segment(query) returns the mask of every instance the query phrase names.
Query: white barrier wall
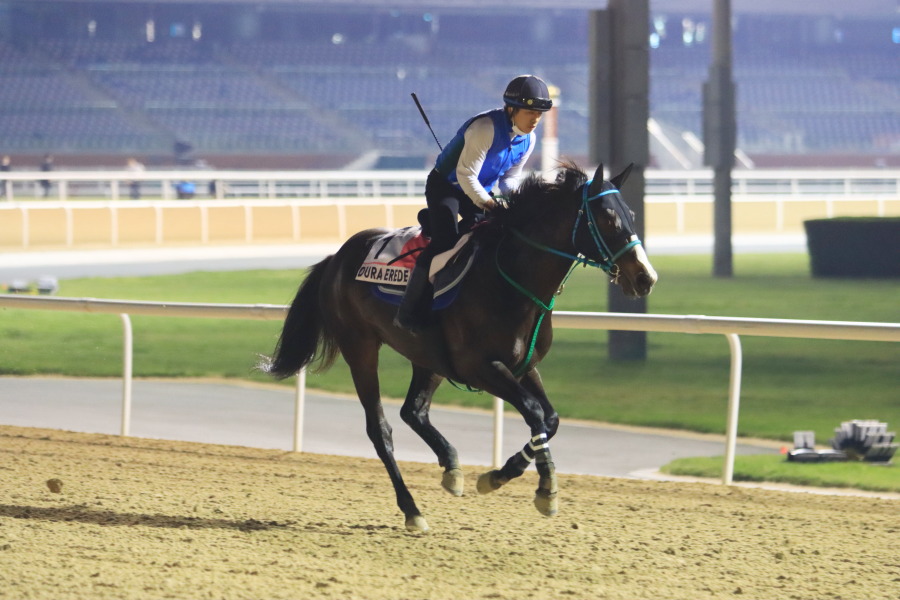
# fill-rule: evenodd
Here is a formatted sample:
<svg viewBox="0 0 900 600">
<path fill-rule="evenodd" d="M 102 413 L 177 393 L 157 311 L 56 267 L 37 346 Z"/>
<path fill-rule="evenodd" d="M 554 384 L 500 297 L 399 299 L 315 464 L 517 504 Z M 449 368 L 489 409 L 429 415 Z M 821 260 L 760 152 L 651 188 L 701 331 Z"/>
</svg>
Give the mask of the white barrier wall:
<svg viewBox="0 0 900 600">
<path fill-rule="evenodd" d="M 417 211 L 423 207 L 425 173 L 413 171 L 318 172 L 163 171 L 139 173 L 87 171 L 57 172 L 14 172 L 5 174 L 5 201 L 0 201 L 0 249 L 29 249 L 55 247 L 105 247 L 174 244 L 259 243 L 297 242 L 313 243 L 342 241 L 354 232 L 371 227 L 399 227 L 415 224 Z M 802 234 L 805 219 L 841 216 L 900 216 L 900 170 L 839 171 L 753 171 L 734 171 L 733 228 L 735 234 Z M 647 171 L 645 237 L 712 235 L 712 185 L 709 171 Z M 174 184 L 189 178 L 198 189 L 193 199 L 175 199 Z M 140 200 L 128 199 L 128 181 L 140 178 L 142 191 Z M 40 178 L 52 181 L 50 198 L 37 198 Z M 212 195 L 207 184 L 216 182 Z"/>
</svg>

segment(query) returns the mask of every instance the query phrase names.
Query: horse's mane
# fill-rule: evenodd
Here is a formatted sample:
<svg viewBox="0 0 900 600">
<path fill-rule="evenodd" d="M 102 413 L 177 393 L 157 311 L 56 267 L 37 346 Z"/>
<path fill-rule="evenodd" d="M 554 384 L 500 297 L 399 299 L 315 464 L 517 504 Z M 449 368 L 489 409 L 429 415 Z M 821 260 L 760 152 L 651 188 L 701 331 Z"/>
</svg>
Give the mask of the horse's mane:
<svg viewBox="0 0 900 600">
<path fill-rule="evenodd" d="M 488 219 L 476 229 L 477 235 L 494 235 L 501 230 L 510 227 L 520 228 L 525 224 L 541 219 L 546 212 L 555 208 L 552 204 L 574 196 L 577 189 L 587 181 L 588 177 L 576 164 L 567 161 L 560 164 L 556 178 L 553 182 L 546 181 L 540 173 L 533 173 L 527 176 L 518 189 L 511 193 L 505 206 L 501 206 L 491 211 Z"/>
</svg>

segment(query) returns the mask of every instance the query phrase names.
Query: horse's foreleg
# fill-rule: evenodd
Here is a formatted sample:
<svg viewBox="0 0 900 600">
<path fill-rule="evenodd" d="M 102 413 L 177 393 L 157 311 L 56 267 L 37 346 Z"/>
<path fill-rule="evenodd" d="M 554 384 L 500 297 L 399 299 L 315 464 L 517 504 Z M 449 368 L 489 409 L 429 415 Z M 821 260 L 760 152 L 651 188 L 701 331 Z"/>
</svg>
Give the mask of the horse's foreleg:
<svg viewBox="0 0 900 600">
<path fill-rule="evenodd" d="M 428 525 L 417 506 L 403 479 L 393 453 L 392 429 L 386 419 L 382 407 L 377 370 L 377 345 L 371 352 L 366 352 L 361 348 L 365 345 L 357 341 L 352 350 L 342 345 L 342 352 L 350 370 L 360 400 L 365 412 L 367 433 L 392 482 L 395 492 L 398 506 L 405 516 L 405 524 L 409 531 L 428 531 Z"/>
<path fill-rule="evenodd" d="M 540 478 L 534 501 L 536 508 L 543 514 L 550 516 L 556 514 L 558 507 L 557 493 L 558 487 L 554 464 L 551 459 L 548 444 L 550 439 L 556 434 L 559 424 L 559 417 L 546 395 L 539 372 L 535 367 L 525 375 L 521 381 L 523 387 L 531 392 L 540 404 L 547 438 L 544 441 L 544 451 L 536 451 L 536 465 Z"/>
<path fill-rule="evenodd" d="M 413 365 L 413 373 L 407 396 L 400 412 L 402 418 L 428 445 L 436 454 L 440 466 L 444 468 L 442 487 L 455 496 L 462 496 L 464 487 L 463 475 L 459 462 L 457 451 L 433 425 L 430 421 L 429 412 L 434 392 L 443 380 L 432 372 Z"/>
<path fill-rule="evenodd" d="M 523 384 L 519 383 L 506 366 L 498 361 L 491 364 L 502 377 L 510 393 L 501 396 L 517 409 L 522 414 L 532 433 L 532 438 L 521 451 L 509 458 L 502 468 L 482 474 L 478 479 L 477 486 L 479 493 L 488 493 L 497 489 L 512 479 L 521 476 L 533 461 L 539 474 L 539 484 L 534 500 L 536 508 L 543 514 L 549 516 L 555 515 L 558 509 L 557 500 L 558 484 L 548 442 L 558 427 L 558 419 L 543 391 L 539 376 L 535 373 L 528 373 L 523 380 Z M 545 408 L 551 413 L 545 416 Z"/>
<path fill-rule="evenodd" d="M 553 438 L 557 431 L 559 426 L 559 417 L 546 395 L 543 386 L 541 377 L 536 367 L 523 376 L 521 383 L 540 403 L 543 413 L 544 423 L 547 433 L 548 440 Z"/>
</svg>

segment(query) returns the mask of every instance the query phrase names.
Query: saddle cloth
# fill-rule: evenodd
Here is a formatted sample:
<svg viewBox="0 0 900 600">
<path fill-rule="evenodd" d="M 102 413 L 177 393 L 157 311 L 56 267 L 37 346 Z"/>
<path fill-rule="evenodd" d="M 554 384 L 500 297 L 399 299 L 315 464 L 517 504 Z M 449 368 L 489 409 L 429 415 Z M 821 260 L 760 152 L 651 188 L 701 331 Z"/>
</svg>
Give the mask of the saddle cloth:
<svg viewBox="0 0 900 600">
<path fill-rule="evenodd" d="M 357 280 L 376 284 L 381 297 L 387 300 L 395 299 L 399 302 L 419 254 L 429 241 L 421 235 L 421 227 L 415 226 L 392 231 L 376 239 L 356 275 Z M 433 258 L 429 274 L 429 278 L 433 284 L 435 300 L 454 291 L 470 268 L 473 263 L 476 252 L 475 243 L 469 243 L 471 232 L 461 237 L 453 248 L 437 255 Z"/>
</svg>

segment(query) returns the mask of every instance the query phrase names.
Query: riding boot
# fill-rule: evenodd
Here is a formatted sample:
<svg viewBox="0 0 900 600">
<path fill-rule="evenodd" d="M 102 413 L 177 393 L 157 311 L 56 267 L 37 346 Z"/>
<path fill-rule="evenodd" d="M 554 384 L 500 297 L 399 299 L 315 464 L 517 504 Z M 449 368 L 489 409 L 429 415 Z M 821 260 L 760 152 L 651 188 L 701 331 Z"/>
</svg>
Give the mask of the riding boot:
<svg viewBox="0 0 900 600">
<path fill-rule="evenodd" d="M 406 287 L 405 293 L 392 324 L 415 334 L 419 333 L 427 324 L 430 315 L 433 296 L 433 287 L 429 279 L 429 274 L 431 262 L 431 256 L 422 255 L 416 263 Z"/>
</svg>

